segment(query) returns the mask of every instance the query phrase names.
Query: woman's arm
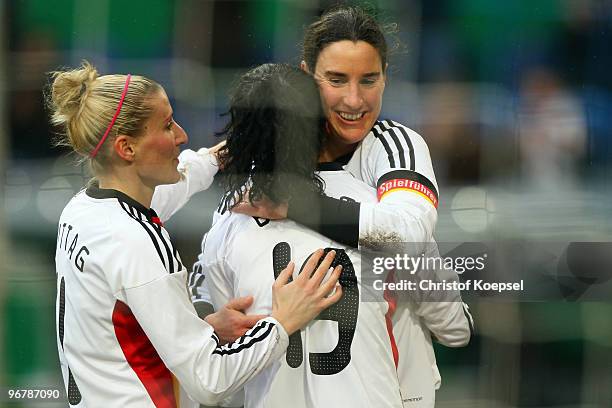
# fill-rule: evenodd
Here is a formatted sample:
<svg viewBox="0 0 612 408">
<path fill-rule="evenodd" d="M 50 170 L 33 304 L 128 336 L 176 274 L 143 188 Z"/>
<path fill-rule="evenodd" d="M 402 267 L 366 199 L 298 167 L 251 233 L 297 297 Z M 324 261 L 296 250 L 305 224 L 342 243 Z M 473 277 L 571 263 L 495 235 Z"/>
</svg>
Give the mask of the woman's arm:
<svg viewBox="0 0 612 408">
<path fill-rule="evenodd" d="M 283 271 L 273 286 L 273 307 L 272 316 L 261 320 L 235 343 L 221 345 L 212 327 L 198 317 L 186 294 L 186 271 L 167 273 L 152 244 L 147 246 L 141 236 L 128 236 L 118 243 L 123 248 L 139 248 L 133 251 L 127 251 L 119 278 L 125 274 L 132 285 L 119 290 L 115 295 L 125 306 L 125 312 L 133 315 L 165 365 L 175 376 L 191 396 L 202 403 L 214 405 L 234 392 L 284 353 L 288 344 L 288 336 L 304 325 L 325 308 L 339 300 L 340 295 L 325 296 L 335 287 L 340 273 L 338 268 L 329 281 L 320 284 L 333 259 L 333 254 L 326 257 L 317 269 L 318 256 L 305 267 L 313 273 L 302 274 L 288 285 L 287 282 L 293 271 L 292 264 Z"/>
<path fill-rule="evenodd" d="M 420 253 L 432 238 L 437 220 L 438 190 L 428 148 L 422 137 L 415 132 L 395 122 L 383 121 L 377 123 L 373 130 L 362 142 L 345 168 L 351 174 L 377 190 L 377 203 L 358 203 L 330 197 L 307 190 L 287 203 L 275 205 L 265 200 L 255 205 L 241 203 L 231 211 L 269 219 L 290 218 L 336 241 L 352 247 L 362 246 L 371 247 L 390 242 L 412 243 L 411 253 Z"/>
<path fill-rule="evenodd" d="M 384 121 L 378 123 L 357 149 L 349 162 L 343 167 L 352 175 L 377 189 L 377 202 L 357 203 L 314 194 L 306 194 L 288 203 L 287 216 L 339 242 L 355 247 L 359 244 L 367 247 L 375 246 L 379 243 L 397 242 L 414 243 L 413 253 L 421 252 L 432 237 L 437 219 L 438 190 L 428 148 L 422 137 L 415 132 L 395 122 Z"/>
<path fill-rule="evenodd" d="M 181 179 L 176 184 L 161 185 L 156 188 L 153 196 L 151 206 L 157 213 L 163 222 L 167 221 L 170 217 L 185 205 L 193 195 L 208 188 L 212 183 L 215 176 L 219 168 L 216 153 L 222 147 L 225 142 L 221 143 L 211 148 L 201 148 L 196 151 L 186 149 L 179 156 L 179 162 L 178 169 L 181 175 Z"/>
</svg>

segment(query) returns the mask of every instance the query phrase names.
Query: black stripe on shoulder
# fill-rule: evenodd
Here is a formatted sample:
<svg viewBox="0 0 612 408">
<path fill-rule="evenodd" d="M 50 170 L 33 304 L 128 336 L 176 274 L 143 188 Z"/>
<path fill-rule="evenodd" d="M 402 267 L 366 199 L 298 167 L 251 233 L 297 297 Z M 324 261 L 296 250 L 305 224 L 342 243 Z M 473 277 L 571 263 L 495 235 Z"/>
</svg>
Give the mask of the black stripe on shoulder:
<svg viewBox="0 0 612 408">
<path fill-rule="evenodd" d="M 177 272 L 182 270 L 184 267 L 180 258 L 180 256 L 176 247 L 171 241 L 174 256 L 177 263 Z"/>
<path fill-rule="evenodd" d="M 399 139 L 394 127 L 389 125 L 387 121 L 380 121 L 380 125 L 384 132 L 383 135 L 388 134 L 392 139 L 397 149 L 398 155 L 400 162 L 400 168 L 406 168 L 406 161 L 404 152 L 404 148 Z"/>
<path fill-rule="evenodd" d="M 435 195 L 436 199 L 439 199 L 438 191 L 432 182 L 426 177 L 421 174 L 414 171 L 408 170 L 395 170 L 384 174 L 381 176 L 377 182 L 377 188 L 387 181 L 395 179 L 403 179 L 415 181 L 423 185 L 432 191 Z"/>
<path fill-rule="evenodd" d="M 139 217 L 132 215 L 129 209 L 125 207 L 128 205 L 119 200 L 121 207 L 125 210 L 128 215 L 140 224 L 147 233 L 153 243 L 159 257 L 163 265 L 167 270 L 167 266 L 165 261 L 158 243 L 153 234 L 147 227 L 143 221 L 139 219 Z"/>
<path fill-rule="evenodd" d="M 391 169 L 396 167 L 395 162 L 391 148 L 388 142 L 384 137 L 380 131 L 380 130 L 376 128 L 376 125 L 380 125 L 380 122 L 377 122 L 375 126 L 371 129 L 375 137 L 380 140 L 383 145 L 388 157 Z"/>
<path fill-rule="evenodd" d="M 275 324 L 267 321 L 264 321 L 259 323 L 246 333 L 234 342 L 223 346 L 217 347 L 213 352 L 213 354 L 226 355 L 230 355 L 238 353 L 243 350 L 248 349 L 258 342 L 262 341 L 270 335 Z"/>
<path fill-rule="evenodd" d="M 172 247 L 171 243 L 168 243 L 166 239 L 163 235 L 161 226 L 155 223 L 147 221 L 147 225 L 153 229 L 159 238 L 159 239 L 163 245 L 166 252 L 167 257 L 169 264 L 169 273 L 174 273 L 175 271 L 174 266 L 173 255 L 171 247 Z"/>
<path fill-rule="evenodd" d="M 408 151 L 409 155 L 410 165 L 409 169 L 413 171 L 415 170 L 415 159 L 414 148 L 410 137 L 404 126 L 397 123 L 389 120 L 383 121 L 391 128 L 399 130 L 399 131 L 405 140 L 408 146 Z"/>
</svg>

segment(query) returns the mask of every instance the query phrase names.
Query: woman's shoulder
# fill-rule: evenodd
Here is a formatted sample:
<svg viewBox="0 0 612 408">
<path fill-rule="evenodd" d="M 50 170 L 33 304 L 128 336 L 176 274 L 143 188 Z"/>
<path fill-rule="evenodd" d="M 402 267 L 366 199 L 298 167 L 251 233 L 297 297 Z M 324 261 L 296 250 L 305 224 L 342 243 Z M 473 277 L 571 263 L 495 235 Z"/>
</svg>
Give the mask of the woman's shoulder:
<svg viewBox="0 0 612 408">
<path fill-rule="evenodd" d="M 429 149 L 425 141 L 420 134 L 399 122 L 387 119 L 383 119 L 376 122 L 369 133 L 355 151 L 346 168 L 353 175 L 358 174 L 360 179 L 375 187 L 383 175 L 398 170 L 407 170 L 423 174 L 434 180 Z"/>
<path fill-rule="evenodd" d="M 377 143 L 384 145 L 387 143 L 392 143 L 392 146 L 396 145 L 396 141 L 404 141 L 410 145 L 418 145 L 426 143 L 423 138 L 418 132 L 399 122 L 388 119 L 378 119 L 375 123 L 371 130 L 364 140 L 363 142 L 372 144 Z"/>
<path fill-rule="evenodd" d="M 148 235 L 145 227 L 146 215 L 130 204 L 115 197 L 102 197 L 89 194 L 87 189 L 83 189 L 72 198 L 65 207 L 60 218 L 60 223 L 78 224 L 85 230 L 93 231 L 98 236 L 106 235 L 117 241 L 124 243 L 132 242 L 136 244 Z"/>
</svg>

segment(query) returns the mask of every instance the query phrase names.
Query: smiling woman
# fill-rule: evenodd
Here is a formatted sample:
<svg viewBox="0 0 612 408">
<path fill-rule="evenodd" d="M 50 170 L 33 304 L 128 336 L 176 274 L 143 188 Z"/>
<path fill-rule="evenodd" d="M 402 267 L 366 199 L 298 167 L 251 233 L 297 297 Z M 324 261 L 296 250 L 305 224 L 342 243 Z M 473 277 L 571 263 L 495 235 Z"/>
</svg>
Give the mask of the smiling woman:
<svg viewBox="0 0 612 408">
<path fill-rule="evenodd" d="M 288 217 L 339 242 L 355 247 L 359 245 L 378 246 L 391 242 L 408 243 L 407 250 L 413 254 L 422 253 L 432 239 L 437 220 L 438 188 L 427 144 L 418 133 L 393 120 L 381 120 L 382 97 L 385 87 L 388 49 L 383 29 L 374 17 L 359 7 L 339 6 L 328 11 L 306 28 L 303 44 L 301 68 L 314 75 L 318 85 L 323 108 L 326 117 L 325 136 L 319 155 L 320 167 L 339 167 L 378 190 L 378 203 L 361 203 L 335 199 L 305 191 L 300 199 L 292 199 L 274 209 L 245 205 L 233 209 L 254 216 L 276 219 Z"/>
<path fill-rule="evenodd" d="M 326 199 L 319 200 L 323 222 L 333 219 L 344 219 L 343 237 L 320 229 L 326 235 L 352 245 L 376 245 L 381 242 L 410 242 L 414 253 L 422 253 L 423 245 L 432 239 L 437 217 L 438 189 L 427 145 L 419 134 L 395 121 L 379 119 L 386 79 L 388 48 L 383 28 L 372 15 L 360 7 L 340 6 L 328 11 L 305 29 L 301 68 L 312 73 L 319 84 L 321 99 L 327 120 L 326 136 L 318 158 L 321 163 L 333 163 L 344 168 L 357 178 L 378 189 L 378 203 L 331 202 Z M 287 216 L 298 221 L 308 223 L 312 208 L 303 208 L 298 201 L 289 203 Z M 421 194 L 424 189 L 428 194 Z"/>
<path fill-rule="evenodd" d="M 405 254 L 416 255 L 429 251 L 433 258 L 440 256 L 433 235 L 437 219 L 438 189 L 427 144 L 419 134 L 396 121 L 380 119 L 387 66 L 387 47 L 382 27 L 372 16 L 359 7 L 340 6 L 325 13 L 307 28 L 304 37 L 302 69 L 312 72 L 318 83 L 322 104 L 327 118 L 326 135 L 319 157 L 320 167 L 346 170 L 356 178 L 377 189 L 377 203 L 332 202 L 327 197 L 308 200 L 308 208 L 297 201 L 289 202 L 288 217 L 305 223 L 318 200 L 327 220 L 344 219 L 344 236 L 319 229 L 326 235 L 352 245 L 377 248 L 393 242 L 401 244 Z M 435 406 L 435 391 L 441 385 L 431 341 L 432 337 L 448 347 L 465 346 L 471 337 L 472 319 L 457 290 L 455 302 L 415 302 L 388 298 L 390 312 L 386 315 L 403 402 L 417 402 L 418 406 L 431 407 Z"/>
<path fill-rule="evenodd" d="M 319 54 L 315 67 L 314 75 L 318 83 L 325 113 L 329 125 L 327 129 L 330 135 L 327 139 L 321 152 L 321 161 L 333 161 L 337 158 L 353 151 L 357 145 L 372 128 L 380 113 L 382 105 L 382 97 L 385 86 L 385 71 L 378 50 L 365 41 L 340 40 L 325 47 Z M 308 69 L 307 63 L 303 63 L 303 69 Z"/>
</svg>

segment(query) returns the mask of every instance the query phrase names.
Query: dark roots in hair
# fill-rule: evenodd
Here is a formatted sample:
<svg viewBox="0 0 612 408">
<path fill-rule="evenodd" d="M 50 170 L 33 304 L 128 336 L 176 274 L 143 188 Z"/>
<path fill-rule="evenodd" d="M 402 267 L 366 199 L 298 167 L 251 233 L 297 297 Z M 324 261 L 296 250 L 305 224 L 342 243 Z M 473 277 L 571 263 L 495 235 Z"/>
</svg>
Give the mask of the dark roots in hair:
<svg viewBox="0 0 612 408">
<path fill-rule="evenodd" d="M 316 167 L 323 138 L 325 121 L 321 106 L 317 85 L 312 77 L 299 69 L 283 64 L 264 64 L 249 71 L 242 76 L 231 94 L 228 114 L 230 118 L 226 126 L 218 135 L 227 136 L 227 145 L 219 152 L 224 175 L 225 193 L 221 203 L 222 212 L 230 209 L 243 200 L 248 190 L 248 199 L 251 203 L 265 196 L 278 204 L 299 197 L 300 192 L 323 192 L 323 182 L 316 173 Z"/>
<path fill-rule="evenodd" d="M 391 34 L 397 30 L 397 24 L 389 24 L 383 25 L 379 24 L 374 15 L 373 11 L 362 7 L 345 5 L 341 4 L 333 7 L 328 10 L 318 19 L 306 28 L 302 48 L 302 59 L 307 63 L 309 71 L 314 72 L 320 52 L 327 46 L 338 41 L 349 40 L 354 42 L 363 41 L 369 44 L 376 49 L 380 57 L 383 72 L 387 66 L 388 48 L 384 33 Z"/>
</svg>

